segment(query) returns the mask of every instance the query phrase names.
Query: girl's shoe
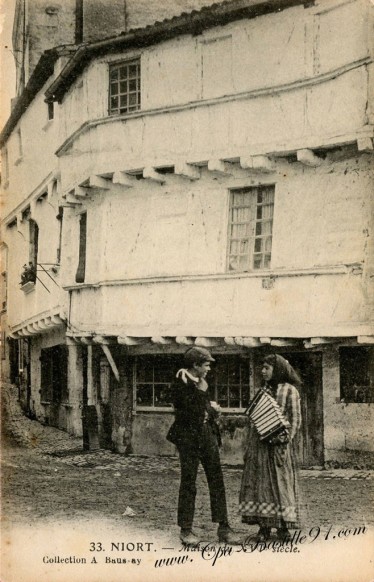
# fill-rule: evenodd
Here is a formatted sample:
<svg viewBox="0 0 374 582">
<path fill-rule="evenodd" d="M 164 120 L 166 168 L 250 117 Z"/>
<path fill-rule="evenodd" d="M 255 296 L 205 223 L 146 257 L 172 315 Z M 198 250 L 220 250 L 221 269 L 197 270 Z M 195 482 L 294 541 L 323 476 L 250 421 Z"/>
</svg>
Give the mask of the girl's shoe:
<svg viewBox="0 0 374 582">
<path fill-rule="evenodd" d="M 286 528 L 278 528 L 277 531 L 277 538 L 281 541 L 286 542 L 291 540 L 291 535 L 288 529 Z"/>
<path fill-rule="evenodd" d="M 262 542 L 269 540 L 271 533 L 271 528 L 267 527 L 260 527 L 260 528 L 256 536 L 256 540 Z"/>
</svg>

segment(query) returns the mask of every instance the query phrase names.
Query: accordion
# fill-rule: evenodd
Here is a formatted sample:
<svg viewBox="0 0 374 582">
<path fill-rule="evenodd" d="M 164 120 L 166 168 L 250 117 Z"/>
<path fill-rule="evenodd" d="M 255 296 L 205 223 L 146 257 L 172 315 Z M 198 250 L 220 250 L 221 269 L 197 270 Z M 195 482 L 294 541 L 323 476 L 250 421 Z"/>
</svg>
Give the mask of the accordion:
<svg viewBox="0 0 374 582">
<path fill-rule="evenodd" d="M 245 413 L 248 415 L 254 426 L 259 436 L 260 440 L 270 441 L 275 437 L 285 438 L 288 437 L 288 429 L 290 425 L 283 415 L 281 409 L 274 398 L 269 394 L 263 390 L 259 390 L 249 405 Z"/>
</svg>

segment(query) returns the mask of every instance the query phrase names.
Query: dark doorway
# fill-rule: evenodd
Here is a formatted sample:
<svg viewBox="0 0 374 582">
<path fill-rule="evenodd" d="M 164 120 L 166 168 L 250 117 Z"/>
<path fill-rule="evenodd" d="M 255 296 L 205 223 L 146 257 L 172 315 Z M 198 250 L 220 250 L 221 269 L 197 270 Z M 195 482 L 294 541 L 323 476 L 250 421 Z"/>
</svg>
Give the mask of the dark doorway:
<svg viewBox="0 0 374 582">
<path fill-rule="evenodd" d="M 299 438 L 299 457 L 302 461 L 302 466 L 318 466 L 323 465 L 324 460 L 323 447 L 323 405 L 322 382 L 322 354 L 318 353 L 289 353 L 284 355 L 299 374 L 303 382 L 299 390 L 300 391 L 302 414 L 302 428 Z"/>
<path fill-rule="evenodd" d="M 45 419 L 50 425 L 59 428 L 63 428 L 59 426 L 60 406 L 68 401 L 67 362 L 68 362 L 66 345 L 58 345 L 41 350 L 41 400 L 43 404 L 49 404 L 49 417 Z"/>
</svg>

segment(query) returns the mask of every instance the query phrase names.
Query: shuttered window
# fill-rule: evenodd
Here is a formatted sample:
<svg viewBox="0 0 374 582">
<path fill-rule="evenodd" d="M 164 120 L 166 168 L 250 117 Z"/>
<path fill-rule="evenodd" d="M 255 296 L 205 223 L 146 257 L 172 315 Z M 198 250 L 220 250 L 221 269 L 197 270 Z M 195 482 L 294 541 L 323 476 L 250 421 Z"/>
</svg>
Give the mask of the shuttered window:
<svg viewBox="0 0 374 582">
<path fill-rule="evenodd" d="M 77 283 L 83 283 L 85 279 L 86 259 L 87 230 L 87 213 L 83 213 L 80 215 L 79 230 L 79 253 L 78 266 L 75 279 Z"/>
</svg>

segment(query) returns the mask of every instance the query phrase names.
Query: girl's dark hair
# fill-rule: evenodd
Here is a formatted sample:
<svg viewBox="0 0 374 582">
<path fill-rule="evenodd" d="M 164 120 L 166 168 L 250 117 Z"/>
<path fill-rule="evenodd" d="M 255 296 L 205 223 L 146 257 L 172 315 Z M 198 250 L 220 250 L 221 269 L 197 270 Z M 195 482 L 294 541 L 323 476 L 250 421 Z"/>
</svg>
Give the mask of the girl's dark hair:
<svg viewBox="0 0 374 582">
<path fill-rule="evenodd" d="M 297 373 L 287 360 L 278 354 L 272 354 L 267 356 L 263 359 L 263 363 L 267 363 L 273 367 L 273 372 L 270 384 L 275 386 L 276 385 L 284 383 L 288 383 L 296 386 L 300 386 L 302 382 L 298 374 Z"/>
</svg>

